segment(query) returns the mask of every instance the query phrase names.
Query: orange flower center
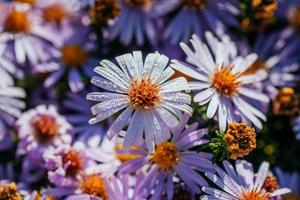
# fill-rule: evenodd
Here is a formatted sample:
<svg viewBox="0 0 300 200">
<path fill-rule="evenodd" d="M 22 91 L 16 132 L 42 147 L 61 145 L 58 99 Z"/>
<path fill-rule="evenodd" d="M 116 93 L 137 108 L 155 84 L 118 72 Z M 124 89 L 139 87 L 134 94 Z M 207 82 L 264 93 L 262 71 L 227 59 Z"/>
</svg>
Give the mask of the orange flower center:
<svg viewBox="0 0 300 200">
<path fill-rule="evenodd" d="M 26 12 L 18 11 L 16 11 L 14 10 L 7 15 L 4 21 L 4 30 L 8 32 L 15 33 L 25 33 L 29 31 L 30 27 L 30 22 L 28 16 Z"/>
<path fill-rule="evenodd" d="M 87 177 L 82 181 L 81 186 L 81 188 L 82 192 L 90 195 L 98 197 L 103 200 L 108 200 L 108 196 L 107 195 L 106 190 L 103 179 L 99 176 L 97 175 L 92 175 Z"/>
<path fill-rule="evenodd" d="M 72 176 L 77 174 L 80 171 L 82 167 L 82 161 L 81 157 L 79 153 L 73 150 L 69 150 L 69 151 L 65 153 L 62 157 L 62 160 L 63 164 L 68 164 L 68 166 L 66 172 L 68 176 Z"/>
<path fill-rule="evenodd" d="M 222 95 L 227 96 L 232 96 L 236 95 L 236 92 L 237 90 L 240 86 L 240 82 L 237 81 L 238 76 L 231 73 L 231 67 L 222 67 L 216 71 L 212 78 L 212 84 L 215 89 Z"/>
<path fill-rule="evenodd" d="M 153 0 L 125 0 L 125 4 L 129 5 L 127 6 L 137 7 L 144 8 L 150 6 L 153 2 Z"/>
<path fill-rule="evenodd" d="M 176 144 L 175 144 L 171 142 L 166 142 L 159 144 L 152 155 L 152 161 L 156 164 L 157 164 L 160 169 L 163 170 L 168 170 L 174 167 L 178 164 L 180 158 L 180 154 Z"/>
<path fill-rule="evenodd" d="M 252 191 L 250 192 L 244 192 L 240 198 L 238 199 L 241 200 L 268 200 L 269 198 L 267 194 L 260 194 L 260 193 L 256 191 Z"/>
<path fill-rule="evenodd" d="M 24 3 L 28 4 L 32 6 L 35 5 L 36 0 L 15 0 L 15 2 Z"/>
<path fill-rule="evenodd" d="M 106 23 L 108 19 L 113 19 L 119 15 L 120 13 L 120 9 L 121 9 L 118 1 L 116 0 L 95 0 L 95 5 L 90 11 L 91 18 L 96 22 L 102 23 Z"/>
<path fill-rule="evenodd" d="M 292 9 L 289 15 L 289 20 L 290 24 L 296 28 L 298 30 L 300 30 L 300 7 L 295 7 L 297 8 Z"/>
<path fill-rule="evenodd" d="M 159 93 L 158 95 L 160 88 L 155 84 L 150 82 L 150 80 L 146 78 L 145 78 L 140 81 L 133 81 L 131 85 L 131 89 L 128 94 L 131 104 L 134 108 L 139 109 L 146 110 L 154 108 L 159 102 L 160 100 Z"/>
<path fill-rule="evenodd" d="M 276 189 L 277 191 L 278 186 L 277 182 L 277 178 L 274 176 L 268 176 L 265 181 L 263 187 L 266 191 L 271 193 L 275 191 Z"/>
<path fill-rule="evenodd" d="M 10 183 L 10 184 L 2 186 L 0 186 L 0 199 L 3 200 L 21 200 L 23 199 L 20 194 L 17 190 L 17 185 L 14 183 Z"/>
<path fill-rule="evenodd" d="M 130 160 L 135 159 L 140 157 L 141 156 L 136 154 L 122 153 L 116 153 L 115 155 L 117 159 L 123 163 Z M 117 152 L 122 150 L 123 148 L 124 147 L 120 144 L 117 144 L 115 147 L 115 151 Z M 136 146 L 131 146 L 130 148 L 131 150 L 135 150 L 140 149 Z"/>
<path fill-rule="evenodd" d="M 206 0 L 182 0 L 182 4 L 189 9 L 195 9 L 199 10 L 204 8 L 205 6 Z"/>
<path fill-rule="evenodd" d="M 51 22 L 58 23 L 59 25 L 64 18 L 68 17 L 69 13 L 65 10 L 63 6 L 57 3 L 58 4 L 53 4 L 44 8 L 43 11 L 43 17 L 46 22 Z"/>
<path fill-rule="evenodd" d="M 48 142 L 52 140 L 58 133 L 58 130 L 59 128 L 55 118 L 51 116 L 45 115 L 41 115 L 36 118 L 33 123 L 33 126 L 35 130 L 35 136 L 38 141 L 43 142 Z"/>
<path fill-rule="evenodd" d="M 87 59 L 87 52 L 80 47 L 80 46 L 76 44 L 71 44 L 73 45 L 67 45 L 63 47 L 61 51 L 62 55 L 62 61 L 65 66 L 69 67 L 74 68 L 82 66 L 86 61 Z"/>
<path fill-rule="evenodd" d="M 39 192 L 38 192 L 35 197 L 34 200 L 41 200 L 42 198 L 42 194 Z M 48 194 L 44 200 L 55 200 L 55 198 L 51 196 L 48 196 Z"/>
<path fill-rule="evenodd" d="M 236 160 L 239 156 L 241 158 L 247 155 L 253 150 L 256 148 L 256 137 L 255 128 L 251 127 L 244 123 L 230 123 L 227 130 L 224 138 L 227 144 L 227 149 L 231 154 L 231 159 L 232 159 Z"/>
<path fill-rule="evenodd" d="M 296 113 L 299 107 L 299 101 L 297 98 L 297 96 L 293 88 L 288 87 L 285 87 L 281 88 L 277 94 L 277 95 L 273 101 L 273 112 L 276 114 L 288 115 L 292 115 Z"/>
<path fill-rule="evenodd" d="M 263 70 L 267 72 L 269 71 L 269 67 L 267 66 L 265 62 L 259 59 L 257 59 L 247 70 L 242 73 L 242 75 L 250 75 L 254 74 L 260 70 Z"/>
</svg>

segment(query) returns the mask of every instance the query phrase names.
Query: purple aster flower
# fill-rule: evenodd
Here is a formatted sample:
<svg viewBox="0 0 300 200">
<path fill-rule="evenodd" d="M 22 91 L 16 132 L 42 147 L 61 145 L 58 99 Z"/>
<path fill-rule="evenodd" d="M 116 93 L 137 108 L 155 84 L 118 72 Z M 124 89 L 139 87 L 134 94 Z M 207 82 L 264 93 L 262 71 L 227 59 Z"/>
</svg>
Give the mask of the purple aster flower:
<svg viewBox="0 0 300 200">
<path fill-rule="evenodd" d="M 87 174 L 93 172 L 93 167 L 96 163 L 92 160 L 87 157 L 87 150 L 85 144 L 77 140 L 72 146 L 63 144 L 59 146 L 55 149 L 50 149 L 44 153 L 43 157 L 45 161 L 45 165 L 48 171 L 48 177 L 49 181 L 57 186 L 64 187 L 75 187 L 82 173 Z"/>
<path fill-rule="evenodd" d="M 109 139 L 115 136 L 128 124 L 129 124 L 124 140 L 124 147 L 128 148 L 136 142 L 142 140 L 144 134 L 145 136 L 146 144 L 151 152 L 154 148 L 154 144 L 163 142 L 170 138 L 170 130 L 179 123 L 178 114 L 182 111 L 192 114 L 192 108 L 190 107 L 191 99 L 190 95 L 181 92 L 189 89 L 187 82 L 185 78 L 181 77 L 168 81 L 169 78 L 174 74 L 174 70 L 167 66 L 169 61 L 167 57 L 158 53 L 152 53 L 148 54 L 143 64 L 142 52 L 136 50 L 135 52 L 126 54 L 116 57 L 119 67 L 107 60 L 101 60 L 100 65 L 93 70 L 102 77 L 94 76 L 90 82 L 95 85 L 108 91 L 109 92 L 94 92 L 87 95 L 87 99 L 101 102 L 90 108 L 94 116 L 88 123 L 95 124 L 107 118 L 120 111 L 122 111 L 118 117 L 112 124 L 107 133 Z"/>
<path fill-rule="evenodd" d="M 257 54 L 251 54 L 245 57 L 238 56 L 236 46 L 226 35 L 222 36 L 222 40 L 220 41 L 209 32 L 207 32 L 206 37 L 209 47 L 205 44 L 195 35 L 192 36 L 191 42 L 195 51 L 193 52 L 186 44 L 182 43 L 180 44 L 187 57 L 187 62 L 197 67 L 195 68 L 176 60 L 172 61 L 171 67 L 197 80 L 189 83 L 192 90 L 201 91 L 194 96 L 194 101 L 202 105 L 208 104 L 207 113 L 208 118 L 218 117 L 219 126 L 222 131 L 226 130 L 227 123 L 243 121 L 249 124 L 253 124 L 260 129 L 262 128 L 262 122 L 258 119 L 266 120 L 265 116 L 261 111 L 256 108 L 256 104 L 253 101 L 268 103 L 270 99 L 266 95 L 256 90 L 251 88 L 251 84 L 255 83 L 263 79 L 267 76 L 267 72 L 260 72 L 260 74 L 246 75 L 242 74 L 254 63 L 257 58 Z"/>
<path fill-rule="evenodd" d="M 26 155 L 29 160 L 36 165 L 43 166 L 43 160 L 42 156 L 45 151 L 63 144 L 70 144 L 72 140 L 72 135 L 73 131 L 71 125 L 67 122 L 65 118 L 59 114 L 54 106 L 39 105 L 35 108 L 29 110 L 23 113 L 19 118 L 16 123 L 17 128 L 20 141 L 18 148 L 18 155 Z"/>
<path fill-rule="evenodd" d="M 0 180 L 14 180 L 15 176 L 16 176 L 14 171 L 13 164 L 14 163 L 8 162 L 10 163 L 2 164 L 0 166 Z"/>
<path fill-rule="evenodd" d="M 77 24 L 75 29 L 75 25 L 71 28 L 65 28 L 63 33 L 61 33 L 62 41 L 58 48 L 54 53 L 54 58 L 45 63 L 40 64 L 35 66 L 36 72 L 40 73 L 44 73 L 49 72 L 51 73 L 45 81 L 44 84 L 45 87 L 50 87 L 57 83 L 66 73 L 68 82 L 70 88 L 72 92 L 77 92 L 83 89 L 84 85 L 81 74 L 89 75 L 92 70 L 90 67 L 96 65 L 97 61 L 91 57 L 90 52 L 92 50 L 94 50 L 94 46 L 90 39 L 90 31 L 88 26 L 81 24 Z"/>
<path fill-rule="evenodd" d="M 296 134 L 296 139 L 299 140 L 300 140 L 300 116 L 298 116 L 294 121 L 294 128 L 293 126 L 294 131 Z"/>
<path fill-rule="evenodd" d="M 270 175 L 269 170 L 269 163 L 265 162 L 261 164 L 257 173 L 254 173 L 252 164 L 247 162 L 243 160 L 239 160 L 234 164 L 236 164 L 235 168 L 227 161 L 223 161 L 223 165 L 225 169 L 225 171 L 217 166 L 215 167 L 217 174 L 213 174 L 208 172 L 206 175 L 213 183 L 217 185 L 219 189 L 212 187 L 203 187 L 201 190 L 209 195 L 203 195 L 199 198 L 202 200 L 235 200 L 233 199 L 246 200 L 252 199 L 259 200 L 268 200 L 290 192 L 290 189 L 284 188 L 278 189 L 278 185 L 274 185 L 274 178 Z"/>
<path fill-rule="evenodd" d="M 155 0 L 119 0 L 121 8 L 121 12 L 120 14 L 110 27 L 108 33 L 108 38 L 113 39 L 119 38 L 121 43 L 127 46 L 134 41 L 138 45 L 140 46 L 144 44 L 146 39 L 145 40 L 145 36 L 149 42 L 153 44 L 155 43 L 156 32 L 154 24 L 151 18 L 151 10 L 155 3 L 159 3 Z"/>
<path fill-rule="evenodd" d="M 129 161 L 123 164 L 120 168 L 119 173 L 124 174 L 135 172 L 142 169 L 147 171 L 146 177 L 142 181 L 140 184 L 141 193 L 145 194 L 152 195 L 152 199 L 159 199 L 166 191 L 168 199 L 172 199 L 174 194 L 174 184 L 181 180 L 195 193 L 200 193 L 200 186 L 208 186 L 208 184 L 202 176 L 197 172 L 213 172 L 213 165 L 211 161 L 211 154 L 203 152 L 190 151 L 191 148 L 208 143 L 208 141 L 202 137 L 207 133 L 208 129 L 197 129 L 198 124 L 194 123 L 186 128 L 186 124 L 189 118 L 187 115 L 184 115 L 180 123 L 172 135 L 172 139 L 158 144 L 153 152 L 149 152 L 145 149 L 129 150 L 130 153 L 140 154 L 140 157 Z"/>
<path fill-rule="evenodd" d="M 223 1 L 217 0 L 165 0 L 158 3 L 154 10 L 155 15 L 164 15 L 180 7 L 180 11 L 176 15 L 169 23 L 166 28 L 164 33 L 164 37 L 170 41 L 173 45 L 177 44 L 182 41 L 187 42 L 191 35 L 195 34 L 202 37 L 207 30 L 213 31 L 217 34 L 220 35 L 224 34 L 225 28 L 223 24 L 220 19 L 231 17 L 226 15 L 226 13 L 222 12 L 218 9 L 218 5 Z"/>
<path fill-rule="evenodd" d="M 29 96 L 30 106 L 33 107 L 44 104 L 45 105 L 55 105 L 58 109 L 59 107 L 58 94 L 54 88 L 49 88 L 45 89 L 46 88 L 41 85 L 42 86 L 37 86 L 33 89 L 35 90 L 31 90 L 28 96 Z"/>
<path fill-rule="evenodd" d="M 254 74 L 260 71 L 266 71 L 268 74 L 267 78 L 264 81 L 258 82 L 259 87 L 263 89 L 264 92 L 268 94 L 271 99 L 275 98 L 278 92 L 277 88 L 288 86 L 292 87 L 295 86 L 295 81 L 299 80 L 299 76 L 293 74 L 299 69 L 299 65 L 297 62 L 298 58 L 297 45 L 293 40 L 287 42 L 284 38 L 284 31 L 281 31 L 270 34 L 259 33 L 252 49 L 249 44 L 248 48 L 245 43 L 241 44 L 241 48 L 247 52 L 244 53 L 255 52 L 258 56 L 257 60 L 243 73 L 249 75 Z"/>
<path fill-rule="evenodd" d="M 275 168 L 275 172 L 277 176 L 279 184 L 282 187 L 286 187 L 291 189 L 291 193 L 284 196 L 284 200 L 299 200 L 300 198 L 300 177 L 299 173 L 295 172 L 291 173 L 287 172 L 284 171 L 279 168 Z"/>
<path fill-rule="evenodd" d="M 0 40 L 5 46 L 5 48 L 13 53 L 14 57 L 18 63 L 23 64 L 27 61 L 32 64 L 35 64 L 46 60 L 49 58 L 48 47 L 58 44 L 56 38 L 51 34 L 54 32 L 41 25 L 41 20 L 36 14 L 28 5 L 25 4 L 11 3 L 8 4 L 1 4 L 0 36 Z"/>
</svg>

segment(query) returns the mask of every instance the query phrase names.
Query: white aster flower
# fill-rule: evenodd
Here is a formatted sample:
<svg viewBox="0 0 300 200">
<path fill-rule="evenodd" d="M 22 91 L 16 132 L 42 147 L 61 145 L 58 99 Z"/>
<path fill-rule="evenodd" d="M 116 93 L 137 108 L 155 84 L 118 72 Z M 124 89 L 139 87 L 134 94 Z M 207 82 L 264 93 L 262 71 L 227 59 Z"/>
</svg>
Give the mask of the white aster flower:
<svg viewBox="0 0 300 200">
<path fill-rule="evenodd" d="M 224 131 L 226 129 L 227 123 L 243 121 L 250 124 L 253 123 L 257 128 L 261 129 L 262 125 L 259 119 L 266 120 L 265 115 L 257 109 L 252 100 L 256 100 L 258 102 L 269 103 L 269 98 L 264 94 L 250 88 L 251 84 L 266 78 L 267 74 L 264 72 L 259 72 L 262 74 L 242 75 L 252 64 L 257 58 L 257 54 L 251 54 L 245 57 L 238 56 L 236 46 L 225 34 L 220 41 L 207 31 L 206 36 L 210 49 L 195 35 L 192 36 L 191 42 L 195 51 L 193 52 L 186 44 L 182 43 L 180 44 L 182 49 L 186 53 L 188 62 L 197 67 L 198 68 L 191 68 L 179 61 L 175 60 L 172 61 L 171 67 L 195 79 L 196 81 L 190 83 L 191 90 L 201 91 L 194 96 L 194 101 L 202 105 L 208 104 L 207 114 L 208 118 L 212 118 L 217 115 L 220 129 Z"/>
<path fill-rule="evenodd" d="M 94 76 L 91 81 L 95 85 L 110 92 L 94 92 L 87 95 L 87 99 L 101 102 L 91 108 L 92 113 L 96 116 L 89 121 L 92 124 L 99 122 L 107 118 L 120 111 L 122 112 L 109 129 L 107 134 L 109 139 L 116 135 L 129 123 L 124 140 L 124 147 L 127 148 L 137 141 L 141 141 L 144 135 L 147 146 L 151 152 L 154 150 L 154 144 L 163 142 L 170 138 L 170 129 L 176 126 L 179 122 L 178 114 L 182 111 L 192 114 L 192 108 L 189 106 L 191 102 L 191 97 L 187 94 L 180 92 L 189 89 L 186 79 L 182 77 L 176 78 L 170 81 L 166 81 L 175 73 L 170 67 L 167 67 L 169 60 L 166 56 L 158 53 L 152 53 L 148 54 L 143 64 L 142 54 L 139 50 L 135 52 L 126 54 L 116 57 L 119 67 L 107 60 L 100 61 L 100 65 L 93 70 L 102 77 Z"/>
</svg>

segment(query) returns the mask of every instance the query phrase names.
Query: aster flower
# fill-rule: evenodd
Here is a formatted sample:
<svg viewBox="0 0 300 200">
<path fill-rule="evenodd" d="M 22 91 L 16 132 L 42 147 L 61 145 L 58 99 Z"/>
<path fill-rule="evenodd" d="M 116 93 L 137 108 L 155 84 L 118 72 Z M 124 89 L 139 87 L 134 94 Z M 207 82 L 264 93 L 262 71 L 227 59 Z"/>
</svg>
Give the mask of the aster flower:
<svg viewBox="0 0 300 200">
<path fill-rule="evenodd" d="M 277 168 L 275 168 L 275 172 L 278 178 L 279 185 L 282 187 L 286 187 L 291 189 L 291 193 L 284 195 L 284 200 L 296 200 L 300 199 L 300 177 L 299 173 L 295 172 L 290 173 L 282 170 L 283 169 Z"/>
<path fill-rule="evenodd" d="M 41 26 L 41 21 L 34 11 L 26 4 L 11 3 L 9 4 L 2 4 L 1 8 L 0 35 L 0 40 L 3 45 L 5 45 L 5 49 L 7 49 L 12 52 L 14 57 L 18 63 L 23 64 L 27 61 L 32 64 L 35 64 L 47 60 L 49 56 L 47 48 L 58 43 L 56 39 L 52 34 L 54 32 L 46 28 Z"/>
<path fill-rule="evenodd" d="M 191 42 L 195 50 L 195 53 L 184 43 L 180 44 L 187 56 L 187 61 L 198 68 L 192 68 L 182 62 L 175 60 L 172 61 L 171 67 L 197 80 L 189 83 L 192 90 L 199 90 L 201 91 L 194 96 L 194 101 L 202 105 L 208 104 L 207 113 L 207 118 L 212 118 L 217 115 L 220 129 L 222 131 L 226 130 L 227 123 L 243 121 L 250 124 L 253 123 L 257 128 L 261 129 L 262 125 L 259 119 L 266 120 L 265 116 L 262 112 L 255 108 L 256 106 L 251 100 L 256 100 L 256 102 L 261 102 L 268 103 L 269 99 L 266 95 L 261 93 L 250 87 L 253 84 L 265 78 L 267 74 L 262 72 L 259 76 L 257 74 L 251 75 L 240 75 L 244 72 L 252 65 L 257 58 L 257 54 L 251 54 L 245 57 L 238 56 L 236 47 L 230 39 L 225 34 L 220 41 L 209 32 L 207 32 L 206 36 L 210 49 L 208 49 L 207 45 L 200 41 L 196 35 L 193 35 Z"/>
<path fill-rule="evenodd" d="M 294 131 L 296 134 L 296 139 L 299 140 L 300 140 L 300 118 L 298 115 L 294 121 L 294 128 L 293 126 Z"/>
<path fill-rule="evenodd" d="M 18 147 L 18 155 L 26 155 L 30 161 L 37 165 L 43 166 L 43 161 L 42 157 L 44 152 L 49 149 L 54 148 L 62 144 L 70 144 L 72 140 L 72 135 L 73 131 L 71 125 L 67 122 L 65 118 L 58 113 L 55 107 L 51 105 L 47 107 L 44 105 L 40 105 L 35 108 L 29 110 L 23 113 L 19 118 L 16 123 L 17 128 L 20 141 Z"/>
<path fill-rule="evenodd" d="M 165 56 L 158 53 L 152 53 L 148 54 L 143 65 L 142 53 L 137 51 L 130 54 L 126 54 L 116 57 L 119 67 L 107 60 L 100 61 L 101 66 L 95 68 L 94 71 L 103 77 L 94 76 L 91 81 L 95 85 L 110 92 L 95 92 L 87 95 L 87 99 L 100 102 L 91 108 L 92 114 L 97 115 L 88 122 L 94 124 L 105 119 L 126 108 L 113 123 L 107 133 L 108 139 L 116 135 L 129 123 L 124 142 L 124 147 L 127 148 L 137 141 L 141 140 L 144 134 L 148 149 L 151 151 L 154 147 L 154 143 L 160 143 L 169 139 L 170 135 L 170 129 L 178 124 L 178 112 L 183 111 L 192 114 L 192 109 L 189 105 L 191 102 L 191 97 L 181 92 L 183 90 L 188 90 L 189 88 L 185 79 L 181 77 L 167 81 L 175 72 L 167 66 L 169 59 Z"/>
<path fill-rule="evenodd" d="M 260 200 L 268 200 L 274 197 L 279 197 L 279 196 L 290 192 L 290 190 L 286 188 L 282 188 L 278 189 L 272 177 L 269 172 L 269 165 L 267 162 L 263 162 L 259 168 L 258 172 L 254 173 L 252 164 L 247 162 L 243 160 L 237 160 L 235 168 L 227 161 L 223 161 L 223 165 L 225 169 L 225 171 L 217 166 L 215 167 L 217 174 L 207 173 L 206 176 L 221 189 L 217 189 L 213 187 L 203 187 L 201 190 L 209 195 L 203 195 L 199 198 L 202 200 L 210 199 L 213 200 L 226 200 L 230 199 L 247 200 L 251 199 Z"/>
<path fill-rule="evenodd" d="M 200 145 L 206 144 L 210 142 L 202 137 L 207 133 L 207 129 L 197 129 L 198 124 L 195 123 L 185 128 L 187 122 L 189 118 L 187 115 L 184 115 L 179 126 L 177 128 L 173 133 L 172 139 L 158 144 L 153 152 L 150 152 L 145 149 L 129 150 L 130 153 L 140 154 L 140 157 L 129 161 L 123 164 L 120 168 L 119 173 L 122 174 L 132 173 L 142 169 L 147 172 L 146 177 L 140 184 L 141 193 L 145 194 L 152 195 L 152 199 L 159 199 L 165 191 L 169 200 L 172 199 L 174 194 L 174 185 L 178 180 L 182 180 L 186 186 L 188 186 L 193 192 L 198 193 L 200 192 L 200 186 L 209 186 L 205 180 L 198 172 L 205 172 L 209 171 L 213 172 L 213 166 L 211 162 L 211 154 L 203 152 L 190 151 L 189 149 Z M 173 182 L 177 179 L 177 181 Z"/>
<path fill-rule="evenodd" d="M 84 173 L 86 174 L 94 170 L 92 165 L 95 165 L 95 162 L 88 158 L 86 153 L 87 149 L 83 142 L 77 141 L 72 146 L 63 144 L 59 146 L 55 149 L 50 149 L 44 153 L 43 157 L 45 161 L 45 166 L 48 171 L 48 177 L 49 181 L 57 186 L 65 187 L 69 187 L 76 186 L 78 180 L 80 176 L 80 174 Z"/>
<path fill-rule="evenodd" d="M 297 100 L 297 95 L 294 89 L 290 87 L 284 87 L 279 89 L 275 97 L 272 102 L 272 110 L 275 115 L 295 116 L 298 112 L 299 104 L 300 103 L 298 99 Z"/>
</svg>

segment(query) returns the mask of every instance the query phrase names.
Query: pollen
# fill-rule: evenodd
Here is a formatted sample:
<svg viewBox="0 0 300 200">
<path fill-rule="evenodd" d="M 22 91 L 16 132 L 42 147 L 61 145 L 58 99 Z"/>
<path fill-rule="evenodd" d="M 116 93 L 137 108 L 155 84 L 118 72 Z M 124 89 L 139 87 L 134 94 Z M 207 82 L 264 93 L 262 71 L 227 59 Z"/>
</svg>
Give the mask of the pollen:
<svg viewBox="0 0 300 200">
<path fill-rule="evenodd" d="M 224 138 L 227 144 L 227 149 L 231 154 L 231 159 L 237 160 L 235 159 L 240 158 L 241 158 L 247 155 L 253 150 L 256 148 L 256 135 L 255 130 L 254 128 L 249 126 L 244 123 L 230 123 L 227 130 L 225 135 Z"/>
<path fill-rule="evenodd" d="M 62 160 L 63 164 L 69 166 L 66 168 L 66 172 L 68 176 L 73 176 L 77 174 L 82 168 L 82 160 L 80 155 L 77 151 L 71 150 L 67 151 L 62 157 Z"/>
<path fill-rule="evenodd" d="M 15 0 L 15 2 L 24 3 L 28 4 L 32 6 L 35 5 L 36 1 L 37 0 Z"/>
<path fill-rule="evenodd" d="M 292 9 L 289 14 L 289 18 L 288 16 L 290 24 L 295 27 L 299 32 L 300 30 L 300 7 L 295 7 L 297 8 Z"/>
<path fill-rule="evenodd" d="M 16 11 L 14 10 L 7 15 L 4 21 L 4 30 L 8 32 L 15 33 L 27 33 L 30 29 L 30 21 L 28 16 L 26 12 L 20 11 Z"/>
<path fill-rule="evenodd" d="M 233 68 L 229 67 L 222 67 L 216 71 L 212 78 L 212 85 L 221 95 L 228 96 L 233 96 L 238 94 L 236 92 L 239 87 L 240 87 L 240 82 L 237 80 L 239 76 L 232 74 L 231 69 Z"/>
<path fill-rule="evenodd" d="M 182 4 L 187 8 L 190 9 L 194 9 L 199 10 L 204 8 L 205 6 L 206 0 L 182 0 Z"/>
<path fill-rule="evenodd" d="M 296 96 L 297 96 L 294 89 L 290 87 L 282 87 L 278 92 L 274 100 L 273 101 L 273 111 L 275 114 L 286 115 L 292 115 L 296 113 L 298 109 L 299 103 Z"/>
<path fill-rule="evenodd" d="M 141 156 L 136 154 L 122 153 L 118 153 L 119 150 L 120 152 L 123 148 L 124 147 L 120 144 L 117 144 L 115 147 L 115 152 L 116 152 L 115 156 L 119 161 L 123 163 L 140 157 Z M 140 149 L 136 146 L 131 146 L 130 149 L 133 150 L 137 150 Z"/>
<path fill-rule="evenodd" d="M 83 65 L 86 62 L 87 58 L 87 52 L 80 47 L 79 45 L 75 44 L 70 44 L 72 45 L 67 45 L 63 47 L 61 51 L 62 55 L 61 54 L 62 59 L 62 63 L 63 62 L 65 66 L 73 68 L 79 67 Z"/>
<path fill-rule="evenodd" d="M 91 16 L 91 17 L 94 21 L 102 24 L 103 23 L 108 23 L 106 22 L 110 19 L 113 19 L 119 15 L 121 10 L 119 2 L 116 0 L 95 0 L 94 7 L 93 6 L 89 12 Z"/>
<path fill-rule="evenodd" d="M 59 127 L 55 118 L 51 116 L 45 115 L 39 115 L 33 122 L 33 127 L 35 131 L 35 136 L 38 141 L 42 142 L 42 143 L 51 141 L 58 133 L 58 131 Z"/>
<path fill-rule="evenodd" d="M 175 167 L 178 163 L 180 158 L 180 154 L 176 144 L 175 144 L 171 142 L 166 142 L 159 144 L 152 155 L 152 160 L 160 169 L 164 171 L 169 170 Z"/>
<path fill-rule="evenodd" d="M 17 190 L 17 185 L 15 183 L 11 183 L 9 184 L 0 186 L 0 199 L 3 200 L 22 200 L 22 198 L 20 194 Z"/>
<path fill-rule="evenodd" d="M 268 72 L 269 71 L 269 67 L 267 66 L 265 62 L 260 59 L 257 59 L 247 70 L 242 73 L 243 76 L 255 74 L 257 72 L 261 70 Z"/>
<path fill-rule="evenodd" d="M 275 176 L 268 176 L 265 181 L 263 187 L 266 191 L 267 192 L 271 193 L 277 190 L 278 186 L 277 179 Z"/>
<path fill-rule="evenodd" d="M 58 4 L 53 4 L 48 6 L 43 9 L 43 17 L 46 22 L 53 22 L 59 24 L 60 24 L 62 20 L 69 16 L 69 14 L 62 5 Z"/>
<path fill-rule="evenodd" d="M 151 82 L 148 78 L 145 78 L 139 81 L 133 81 L 131 84 L 131 88 L 128 94 L 128 96 L 132 106 L 136 109 L 147 110 L 151 109 L 157 106 L 157 105 L 160 101 L 159 93 L 160 89 L 157 85 Z"/>
<path fill-rule="evenodd" d="M 261 194 L 258 192 L 254 190 L 253 190 L 249 192 L 244 192 L 240 198 L 238 199 L 241 200 L 268 200 L 269 198 L 267 194 Z"/>
<path fill-rule="evenodd" d="M 95 196 L 103 200 L 108 200 L 108 198 L 105 186 L 104 181 L 101 176 L 95 175 L 92 175 L 85 177 L 81 184 L 81 188 L 82 192 L 90 195 Z"/>
<path fill-rule="evenodd" d="M 151 6 L 151 5 L 153 2 L 153 0 L 125 0 L 125 4 L 129 6 L 136 7 L 144 8 L 150 6 Z"/>
</svg>

